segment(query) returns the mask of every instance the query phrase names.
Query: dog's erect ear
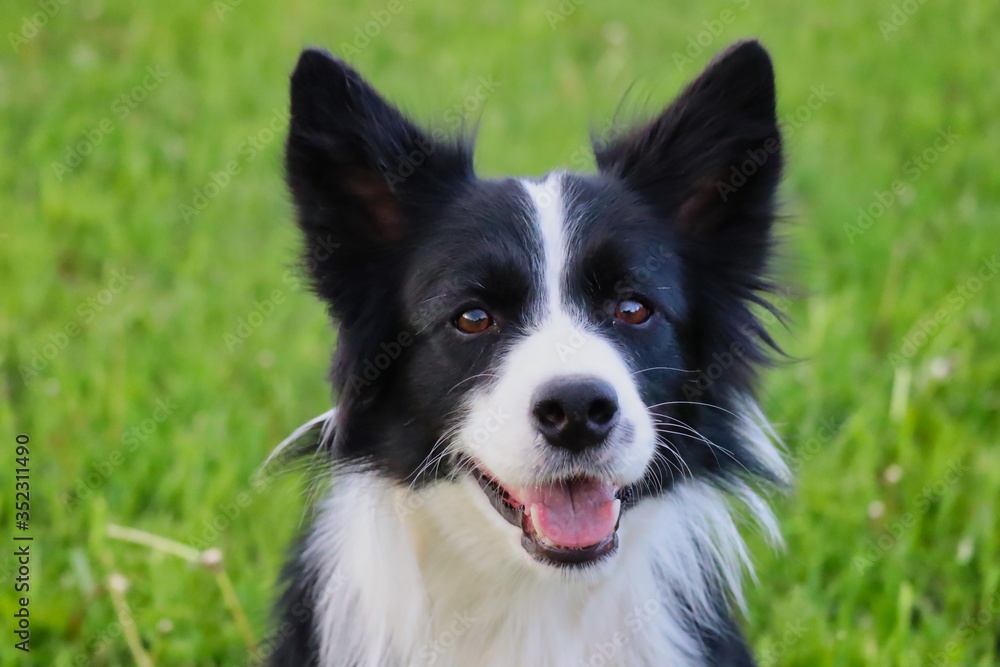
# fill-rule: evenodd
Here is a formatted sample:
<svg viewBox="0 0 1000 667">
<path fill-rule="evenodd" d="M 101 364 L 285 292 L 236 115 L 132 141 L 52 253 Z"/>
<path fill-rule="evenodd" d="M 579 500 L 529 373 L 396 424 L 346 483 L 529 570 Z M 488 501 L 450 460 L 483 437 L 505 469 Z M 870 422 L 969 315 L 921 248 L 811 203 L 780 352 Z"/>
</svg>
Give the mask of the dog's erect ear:
<svg viewBox="0 0 1000 667">
<path fill-rule="evenodd" d="M 322 50 L 304 50 L 291 78 L 291 118 L 286 150 L 287 177 L 307 244 L 305 262 L 319 294 L 339 313 L 350 310 L 350 304 L 339 302 L 345 290 L 367 284 L 370 276 L 385 270 L 402 241 L 436 205 L 473 177 L 471 152 L 456 141 L 433 137 L 418 128 L 382 97 L 349 66 Z"/>
<path fill-rule="evenodd" d="M 774 199 L 782 168 L 781 139 L 776 115 L 774 73 L 769 55 L 756 40 L 737 43 L 713 60 L 667 109 L 650 122 L 604 144 L 595 141 L 595 156 L 600 172 L 621 178 L 627 186 L 641 194 L 665 220 L 669 220 L 681 235 L 693 243 L 705 242 L 730 247 L 741 267 L 752 272 L 760 269 L 767 256 Z"/>
<path fill-rule="evenodd" d="M 618 179 L 645 199 L 656 214 L 677 233 L 679 252 L 690 276 L 691 303 L 700 315 L 693 319 L 688 337 L 700 351 L 703 363 L 714 353 L 730 353 L 738 343 L 742 350 L 729 374 L 729 381 L 749 384 L 753 376 L 752 363 L 767 360 L 760 344 L 777 347 L 752 308 L 753 303 L 777 313 L 760 294 L 775 290 L 766 273 L 771 247 L 776 194 L 782 171 L 781 137 L 776 114 L 774 74 L 770 58 L 759 42 L 747 41 L 735 44 L 713 60 L 667 109 L 649 123 L 631 130 L 604 145 L 595 141 L 595 154 L 600 172 Z"/>
</svg>

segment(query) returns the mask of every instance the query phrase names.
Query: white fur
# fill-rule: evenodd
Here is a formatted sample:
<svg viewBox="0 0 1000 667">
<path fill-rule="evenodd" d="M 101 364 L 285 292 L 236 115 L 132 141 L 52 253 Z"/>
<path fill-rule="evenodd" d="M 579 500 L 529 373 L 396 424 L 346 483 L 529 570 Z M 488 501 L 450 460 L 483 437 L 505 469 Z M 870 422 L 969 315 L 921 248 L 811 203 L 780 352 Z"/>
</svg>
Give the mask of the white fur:
<svg viewBox="0 0 1000 667">
<path fill-rule="evenodd" d="M 745 441 L 758 461 L 781 483 L 789 483 L 791 479 L 791 473 L 784 459 L 781 440 L 756 402 L 746 397 L 737 397 L 736 404 L 741 417 L 741 431 Z"/>
<path fill-rule="evenodd" d="M 558 172 L 549 175 L 540 183 L 529 180 L 522 180 L 521 184 L 528 193 L 535 208 L 533 222 L 537 227 L 542 242 L 543 258 L 543 280 L 545 288 L 545 299 L 538 310 L 539 320 L 543 321 L 546 315 L 552 315 L 564 308 L 561 284 L 565 277 L 569 248 L 566 241 L 571 230 L 567 229 L 568 221 L 565 215 L 565 204 L 562 191 L 562 174 Z"/>
<path fill-rule="evenodd" d="M 650 667 L 703 665 L 704 661 L 688 621 L 678 610 L 692 607 L 700 619 L 712 619 L 710 590 L 721 585 L 740 599 L 740 580 L 749 560 L 725 493 L 701 481 L 686 481 L 662 499 L 644 501 L 625 516 L 620 529 L 621 552 L 604 567 L 579 572 L 532 566 L 521 556 L 520 531 L 502 520 L 472 481 L 444 482 L 414 493 L 370 472 L 345 472 L 338 475 L 319 516 L 303 561 L 316 567 L 323 589 L 318 598 L 323 667 L 357 664 L 361 667 L 512 667 L 580 667 L 584 665 Z M 774 526 L 768 507 L 757 499 L 746 507 L 765 528 Z M 739 488 L 736 499 L 758 498 L 746 487 Z"/>
<path fill-rule="evenodd" d="M 505 522 L 470 475 L 414 491 L 370 471 L 338 470 L 301 558 L 319 583 L 316 621 L 323 667 L 597 667 L 701 667 L 706 664 L 692 619 L 709 626 L 715 617 L 714 595 L 724 590 L 742 605 L 741 580 L 751 564 L 731 505 L 734 501 L 777 542 L 776 523 L 765 501 L 739 480 L 722 489 L 700 480 L 684 479 L 661 499 L 646 499 L 626 513 L 619 528 L 620 548 L 615 555 L 587 569 L 562 569 L 535 562 L 521 546 L 522 530 Z M 580 472 L 580 463 L 544 444 L 531 423 L 531 396 L 540 385 L 564 375 L 596 375 L 616 388 L 621 411 L 620 425 L 593 465 L 607 478 L 623 485 L 641 480 L 656 447 L 653 423 L 620 352 L 572 310 L 562 292 L 571 229 L 564 215 L 561 174 L 523 184 L 535 207 L 533 218 L 542 241 L 544 296 L 535 306 L 530 331 L 511 347 L 484 388 L 470 394 L 460 427 L 448 446 L 481 462 L 506 487 L 521 487 Z M 755 404 L 750 399 L 740 404 L 746 439 L 761 462 L 783 480 L 788 471 Z M 334 413 L 327 413 L 323 433 L 326 438 Z"/>
<path fill-rule="evenodd" d="M 525 487 L 553 477 L 565 477 L 584 472 L 579 460 L 574 461 L 547 445 L 534 426 L 531 415 L 533 392 L 548 381 L 577 374 L 596 377 L 608 382 L 616 389 L 621 418 L 597 462 L 604 477 L 622 486 L 640 480 L 656 448 L 655 428 L 622 355 L 609 341 L 593 332 L 583 315 L 572 311 L 563 293 L 562 282 L 565 277 L 571 222 L 566 220 L 562 188 L 562 173 L 548 176 L 542 183 L 522 181 L 534 205 L 533 220 L 542 243 L 544 297 L 535 305 L 531 330 L 511 348 L 494 373 L 496 379 L 470 394 L 467 412 L 452 448 L 475 459 L 507 487 Z"/>
<path fill-rule="evenodd" d="M 319 430 L 318 444 L 325 444 L 332 436 L 338 410 L 337 408 L 333 408 L 315 417 L 299 427 L 274 448 L 257 471 L 257 475 L 264 475 L 271 464 L 276 462 L 285 455 L 288 449 L 313 432 Z"/>
</svg>

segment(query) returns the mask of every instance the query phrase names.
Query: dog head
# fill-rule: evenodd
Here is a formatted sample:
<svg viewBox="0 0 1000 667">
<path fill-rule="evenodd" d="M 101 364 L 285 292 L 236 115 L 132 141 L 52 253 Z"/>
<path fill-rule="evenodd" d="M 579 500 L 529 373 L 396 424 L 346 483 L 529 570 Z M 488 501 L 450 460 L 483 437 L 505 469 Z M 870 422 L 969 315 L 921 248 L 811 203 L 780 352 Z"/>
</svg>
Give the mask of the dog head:
<svg viewBox="0 0 1000 667">
<path fill-rule="evenodd" d="M 766 272 L 782 158 L 771 61 L 757 42 L 741 42 L 720 55 L 658 117 L 595 144 L 596 175 L 554 173 L 540 179 L 481 180 L 474 173 L 470 142 L 421 129 L 380 96 L 355 70 L 324 52 L 305 51 L 293 75 L 287 173 L 306 241 L 305 261 L 316 290 L 340 326 L 333 375 L 341 404 L 332 456 L 340 463 L 363 465 L 406 487 L 447 486 L 452 507 L 438 507 L 439 513 L 486 512 L 489 539 L 509 543 L 523 557 L 546 567 L 601 563 L 619 551 L 618 529 L 630 509 L 693 478 L 723 481 L 746 473 L 781 476 L 772 452 L 744 436 L 754 370 L 771 341 L 754 312 L 770 286 Z"/>
</svg>

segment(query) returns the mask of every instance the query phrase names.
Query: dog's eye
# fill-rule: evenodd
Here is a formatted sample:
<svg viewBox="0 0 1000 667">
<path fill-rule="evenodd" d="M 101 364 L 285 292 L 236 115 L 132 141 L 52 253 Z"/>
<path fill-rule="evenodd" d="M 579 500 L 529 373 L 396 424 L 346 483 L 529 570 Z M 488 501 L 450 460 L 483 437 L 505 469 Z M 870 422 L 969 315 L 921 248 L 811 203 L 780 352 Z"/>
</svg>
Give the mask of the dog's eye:
<svg viewBox="0 0 1000 667">
<path fill-rule="evenodd" d="M 636 299 L 632 298 L 619 301 L 616 306 L 615 313 L 616 318 L 628 324 L 637 325 L 645 322 L 652 316 L 652 309 L 644 303 Z"/>
<path fill-rule="evenodd" d="M 477 334 L 485 331 L 492 326 L 494 322 L 492 317 L 485 311 L 479 308 L 472 308 L 460 314 L 454 322 L 454 326 L 464 333 L 471 334 Z"/>
</svg>

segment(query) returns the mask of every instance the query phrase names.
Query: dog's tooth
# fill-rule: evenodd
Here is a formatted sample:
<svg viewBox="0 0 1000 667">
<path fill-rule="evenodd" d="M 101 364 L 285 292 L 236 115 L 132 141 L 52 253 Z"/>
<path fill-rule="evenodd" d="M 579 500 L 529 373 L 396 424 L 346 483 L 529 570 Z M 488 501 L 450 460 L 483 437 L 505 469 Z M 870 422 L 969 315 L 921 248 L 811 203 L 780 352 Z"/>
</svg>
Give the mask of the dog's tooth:
<svg viewBox="0 0 1000 667">
<path fill-rule="evenodd" d="M 538 512 L 530 512 L 530 516 L 533 528 L 537 536 L 544 541 L 547 539 L 540 523 L 537 517 Z"/>
<path fill-rule="evenodd" d="M 623 511 L 623 502 L 617 498 L 615 501 L 616 505 L 614 507 L 615 518 L 614 531 L 617 531 L 620 527 L 622 511 Z"/>
</svg>

